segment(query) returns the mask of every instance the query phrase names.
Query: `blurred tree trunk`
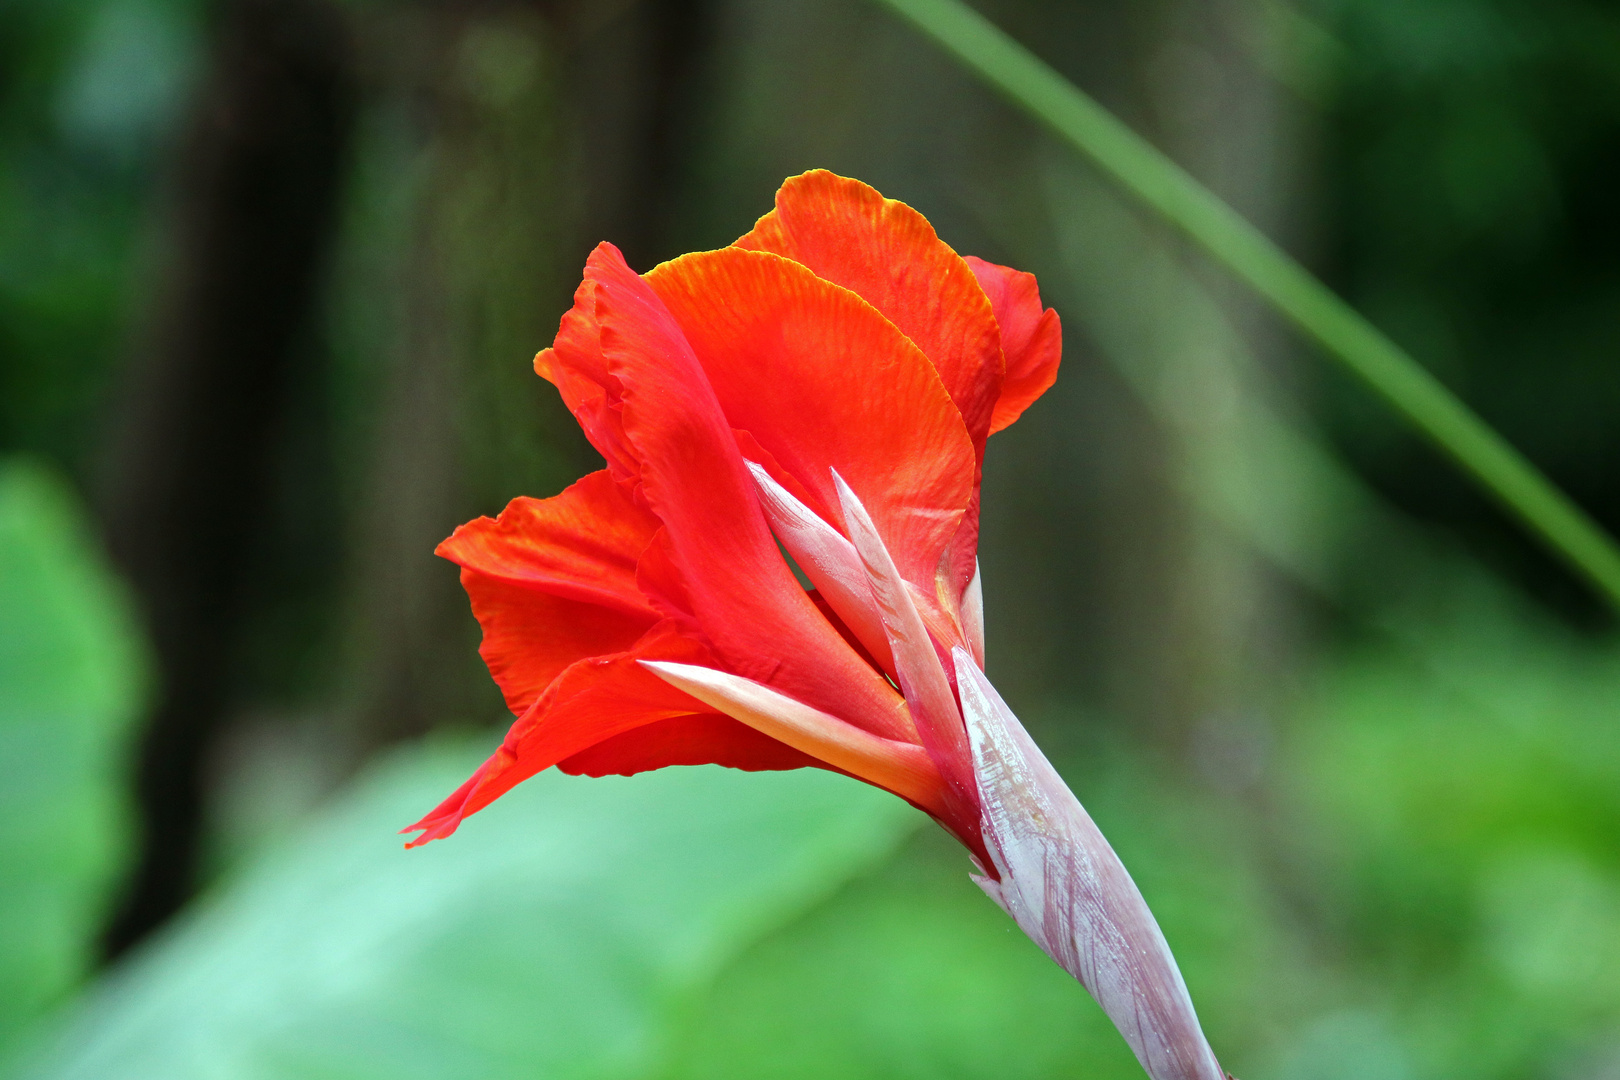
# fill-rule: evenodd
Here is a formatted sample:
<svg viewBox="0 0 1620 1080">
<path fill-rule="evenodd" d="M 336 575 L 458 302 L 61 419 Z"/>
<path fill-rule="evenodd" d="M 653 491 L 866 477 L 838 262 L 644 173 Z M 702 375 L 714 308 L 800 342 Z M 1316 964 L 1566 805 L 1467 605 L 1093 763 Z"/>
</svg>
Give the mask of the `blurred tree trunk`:
<svg viewBox="0 0 1620 1080">
<path fill-rule="evenodd" d="M 139 593 L 159 662 L 158 698 L 138 749 L 137 793 L 142 833 L 138 866 L 106 940 L 108 953 L 120 952 L 177 909 L 193 887 L 203 799 L 202 768 L 226 710 L 242 617 L 247 554 L 264 519 L 267 468 L 291 373 L 307 332 L 340 185 L 341 164 L 353 105 L 348 42 L 343 24 L 324 0 L 231 0 L 220 7 L 207 79 L 181 160 L 173 204 L 173 242 L 159 282 L 149 334 L 125 381 L 101 506 L 110 550 Z"/>
<path fill-rule="evenodd" d="M 1085 644 L 1097 650 L 1096 701 L 1222 788 L 1251 791 L 1264 767 L 1271 711 L 1287 684 L 1294 616 L 1290 591 L 1260 556 L 1254 540 L 1209 514 L 1213 491 L 1241 490 L 1265 481 L 1267 463 L 1254 459 L 1245 429 L 1276 395 L 1281 343 L 1251 297 L 1174 232 L 1115 190 L 1071 150 L 1049 146 L 1035 154 L 1034 169 L 1050 219 L 1056 302 L 1066 301 L 1078 376 L 1088 394 L 1101 386 L 1117 401 L 1111 416 L 1070 393 L 1060 398 L 1074 413 L 1098 423 L 1111 445 L 1064 430 L 1065 418 L 1050 412 L 1038 419 L 1040 441 L 1067 449 L 1066 462 L 1095 520 L 1078 525 L 1095 590 L 1069 599 L 1068 617 L 1080 621 Z M 1047 44 L 1051 60 L 1272 236 L 1287 225 L 1295 170 L 1283 155 L 1287 103 L 1260 61 L 1266 7 L 1236 0 L 1159 0 L 1153 3 L 1092 3 L 1041 36 L 1037 29 L 1053 8 L 1017 7 L 1025 40 Z M 1269 492 L 1269 508 L 1286 516 L 1292 507 L 1288 492 Z M 1081 647 L 1062 627 L 1056 638 Z"/>
<path fill-rule="evenodd" d="M 1043 168 L 1050 207 L 1070 236 L 1062 242 L 1077 307 L 1098 350 L 1107 355 L 1154 421 L 1155 508 L 1114 538 L 1114 557 L 1133 586 L 1110 607 L 1115 629 L 1099 637 L 1117 644 L 1104 694 L 1124 716 L 1144 725 L 1217 784 L 1240 790 L 1258 781 L 1269 736 L 1269 714 L 1286 679 L 1296 629 L 1289 591 L 1260 556 L 1252 537 L 1235 533 L 1207 513 L 1209 488 L 1254 485 L 1267 464 L 1246 457 L 1245 425 L 1277 395 L 1282 343 L 1252 295 L 1170 230 L 1073 163 L 1049 154 Z M 1273 237 L 1288 228 L 1297 170 L 1283 148 L 1297 145 L 1282 88 L 1268 75 L 1262 54 L 1269 8 L 1242 0 L 1162 0 L 1155 4 L 1120 5 L 1112 14 L 1127 26 L 1124 61 L 1098 89 L 1143 133 Z M 1288 514 L 1289 494 L 1273 492 L 1273 508 Z"/>
<path fill-rule="evenodd" d="M 641 3 L 448 3 L 381 17 L 389 27 L 369 65 L 384 82 L 376 96 L 407 100 L 416 146 L 408 155 L 410 233 L 395 282 L 397 338 L 385 346 L 383 404 L 354 545 L 357 587 L 351 618 L 359 644 L 355 751 L 448 722 L 489 722 L 505 711 L 476 654 L 477 631 L 453 567 L 431 554 L 436 544 L 471 516 L 496 513 L 515 495 L 550 496 L 599 463 L 551 387 L 532 373 L 531 357 L 550 342 L 593 245 L 611 239 L 640 270 L 670 256 L 668 230 L 695 88 L 708 52 L 710 14 L 703 0 L 647 0 Z M 356 281 L 349 303 L 367 303 L 378 281 Z"/>
</svg>

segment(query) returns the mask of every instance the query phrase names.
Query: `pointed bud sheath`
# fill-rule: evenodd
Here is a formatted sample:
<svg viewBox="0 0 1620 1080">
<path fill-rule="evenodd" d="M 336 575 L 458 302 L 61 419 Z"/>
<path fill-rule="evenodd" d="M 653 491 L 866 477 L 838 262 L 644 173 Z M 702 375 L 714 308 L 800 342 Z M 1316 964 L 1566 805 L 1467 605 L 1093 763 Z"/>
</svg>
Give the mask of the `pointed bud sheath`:
<svg viewBox="0 0 1620 1080">
<path fill-rule="evenodd" d="M 946 782 L 952 820 L 974 822 L 981 816 L 967 739 L 956 702 L 937 652 L 907 587 L 864 505 L 834 469 L 832 475 L 840 500 L 845 528 L 863 563 L 895 662 L 897 678 L 925 749 Z"/>
<path fill-rule="evenodd" d="M 955 648 L 953 658 L 981 801 L 983 836 L 1001 880 L 974 879 L 1049 956 L 1084 985 L 1117 1026 L 1152 1080 L 1224 1080 L 1224 1075 L 1202 1033 L 1190 997 L 1162 933 L 1132 879 L 1104 837 L 965 650 Z"/>
<path fill-rule="evenodd" d="M 853 544 L 772 478 L 766 470 L 750 460 L 745 462 L 756 484 L 761 506 L 774 534 L 839 617 L 885 671 L 895 675 L 895 664 L 878 608 L 875 604 L 862 561 Z"/>
</svg>

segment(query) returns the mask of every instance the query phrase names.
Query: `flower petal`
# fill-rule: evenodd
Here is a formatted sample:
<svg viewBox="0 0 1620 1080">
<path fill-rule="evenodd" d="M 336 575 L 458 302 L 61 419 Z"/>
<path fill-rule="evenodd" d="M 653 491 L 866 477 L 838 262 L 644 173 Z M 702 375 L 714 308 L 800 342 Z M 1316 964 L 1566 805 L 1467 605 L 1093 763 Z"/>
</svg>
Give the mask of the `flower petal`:
<svg viewBox="0 0 1620 1080">
<path fill-rule="evenodd" d="M 521 716 L 566 668 L 587 658 L 618 653 L 630 648 L 656 620 L 656 616 L 634 617 L 612 608 L 571 600 L 465 569 L 460 576 L 484 635 L 479 652 L 513 713 Z"/>
<path fill-rule="evenodd" d="M 707 714 L 674 717 L 645 725 L 614 736 L 558 763 L 558 768 L 567 774 L 596 776 L 627 775 L 671 766 L 713 764 L 748 771 L 771 771 L 820 766 L 824 763 L 725 715 Z"/>
<path fill-rule="evenodd" d="M 925 750 L 916 744 L 881 738 L 751 680 L 702 666 L 645 660 L 642 664 L 667 682 L 754 729 L 853 776 L 898 794 L 938 817 L 947 812 L 943 782 Z"/>
<path fill-rule="evenodd" d="M 574 305 L 562 318 L 554 345 L 536 355 L 533 366 L 537 374 L 554 384 L 589 440 L 603 456 L 614 480 L 631 485 L 640 471 L 633 451 L 625 440 L 618 405 L 621 390 L 617 381 L 608 371 L 600 342 L 600 327 L 596 317 L 595 284 L 587 274 L 576 291 Z"/>
<path fill-rule="evenodd" d="M 1055 382 L 1061 356 L 1061 325 L 1056 311 L 1042 306 L 1035 276 L 969 256 L 966 260 L 990 301 L 1001 332 L 1001 342 L 1006 361 L 1006 371 L 989 430 L 992 434 L 1009 426 Z"/>
<path fill-rule="evenodd" d="M 987 892 L 1047 954 L 1085 986 L 1117 1026 L 1152 1080 L 1224 1080 L 1224 1075 L 1204 1037 L 1182 977 L 1151 911 L 1113 849 L 964 649 L 955 648 L 953 659 L 982 802 L 984 840 L 1001 878 L 997 883 L 981 882 Z"/>
<path fill-rule="evenodd" d="M 662 589 L 666 601 L 689 606 L 685 626 L 711 644 L 720 665 L 885 737 L 904 738 L 911 728 L 903 701 L 881 674 L 859 657 L 820 613 L 787 566 L 765 522 L 754 487 L 729 424 L 681 328 L 654 291 L 625 265 L 616 248 L 600 245 L 587 263 L 587 274 L 595 283 L 596 310 L 607 369 L 621 384 L 623 429 L 641 464 L 639 496 L 666 528 L 663 551 L 680 587 Z"/>
<path fill-rule="evenodd" d="M 736 440 L 739 451 L 753 472 L 754 467 L 762 468 L 769 477 L 801 503 L 807 506 L 820 501 L 807 490 L 799 480 L 781 466 L 770 452 L 760 445 L 751 433 L 743 430 L 733 429 L 733 435 Z"/>
<path fill-rule="evenodd" d="M 980 459 L 1003 375 L 1001 338 L 989 303 L 968 264 L 938 237 L 926 218 L 908 205 L 884 197 L 868 185 L 821 169 L 788 179 L 777 192 L 776 207 L 735 243 L 738 247 L 772 252 L 804 265 L 820 277 L 857 293 L 898 327 L 931 360 L 961 415 Z"/>
<path fill-rule="evenodd" d="M 888 321 L 852 292 L 822 280 L 798 264 L 775 255 L 732 248 L 686 256 L 658 267 L 646 278 L 685 332 L 731 427 L 748 432 L 809 495 L 809 507 L 828 522 L 839 522 L 838 501 L 828 470 L 833 467 L 859 492 L 904 575 L 930 594 L 935 593 L 943 556 L 969 503 L 975 475 L 973 449 L 962 421 L 928 359 Z"/>
<path fill-rule="evenodd" d="M 437 554 L 483 575 L 583 602 L 600 604 L 637 616 L 654 615 L 635 584 L 636 564 L 661 523 L 631 500 L 603 469 L 581 479 L 558 495 L 544 500 L 522 497 L 513 500 L 496 519 L 481 517 L 460 527 L 436 548 Z"/>
<path fill-rule="evenodd" d="M 635 586 L 635 562 L 659 523 L 645 511 L 635 507 L 603 470 L 586 477 L 552 499 L 517 498 L 495 519 L 484 517 L 465 524 L 435 550 L 463 567 L 462 581 L 484 634 L 480 652 L 514 713 L 522 715 L 560 672 L 579 659 L 626 650 L 660 618 Z"/>
<path fill-rule="evenodd" d="M 408 846 L 414 846 L 452 834 L 463 819 L 484 807 L 523 780 L 622 732 L 672 717 L 710 712 L 703 704 L 662 681 L 637 662 L 648 658 L 704 663 L 713 661 L 702 646 L 683 637 L 672 622 L 658 623 L 626 652 L 580 660 L 561 673 L 510 728 L 501 746 L 460 789 L 406 831 L 422 831 Z"/>
</svg>

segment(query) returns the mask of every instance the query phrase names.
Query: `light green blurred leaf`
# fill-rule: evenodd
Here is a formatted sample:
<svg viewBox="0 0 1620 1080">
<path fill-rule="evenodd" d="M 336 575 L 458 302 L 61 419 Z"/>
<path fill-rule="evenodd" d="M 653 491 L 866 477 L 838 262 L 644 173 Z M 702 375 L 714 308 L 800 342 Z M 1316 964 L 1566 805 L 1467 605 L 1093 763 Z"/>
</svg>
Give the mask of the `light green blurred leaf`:
<svg viewBox="0 0 1620 1080">
<path fill-rule="evenodd" d="M 1597 1066 L 1568 1066 L 1620 1046 L 1620 820 L 1619 653 L 1611 643 L 1583 641 L 1492 591 L 1461 589 L 1442 610 L 1402 618 L 1399 650 L 1373 641 L 1349 650 L 1330 665 L 1304 703 L 1281 752 L 1294 872 L 1340 939 L 1348 965 L 1375 993 L 1415 1077 L 1507 1077 L 1538 1075 L 1612 1075 Z"/>
<path fill-rule="evenodd" d="M 394 833 L 457 784 L 477 760 L 465 747 L 438 746 L 396 758 L 299 838 L 262 860 L 90 997 L 23 1073 L 32 1078 L 385 1078 L 623 1077 L 644 1075 L 661 1059 L 679 1003 L 747 943 L 795 915 L 889 853 L 917 825 L 919 815 L 891 796 L 820 770 L 748 775 L 712 767 L 664 770 L 631 778 L 585 779 L 542 773 L 470 821 L 452 838 L 407 853 Z"/>
<path fill-rule="evenodd" d="M 929 832 L 894 864 L 855 884 L 802 920 L 764 941 L 725 971 L 684 1026 L 672 1066 L 659 1080 L 869 1080 L 1090 1078 L 1136 1080 L 1142 1075 L 1127 1046 L 1079 984 L 1048 959 L 967 878 L 960 848 L 946 837 Z"/>
<path fill-rule="evenodd" d="M 997 907 L 966 881 L 961 849 L 936 830 L 926 830 L 896 861 L 853 883 L 827 904 L 757 944 L 725 970 L 691 1013 L 664 1080 L 1059 1080 L 1141 1080 L 1144 1074 L 1118 1032 L 1081 986 L 1038 950 Z M 1258 886 L 1256 860 L 1247 819 L 1221 800 L 1185 792 L 1133 752 L 1097 742 L 1069 777 L 1142 887 L 1186 974 L 1201 1016 L 1225 1064 L 1244 1075 L 1278 1029 L 1301 1025 L 1325 999 L 1281 914 Z"/>
<path fill-rule="evenodd" d="M 20 1029 L 75 985 L 88 969 L 110 882 L 125 856 L 127 838 L 121 826 L 124 734 L 140 702 L 143 660 L 123 593 L 91 544 L 83 514 L 65 482 L 39 466 L 13 460 L 0 465 L 0 868 L 0 1055 L 9 1049 Z"/>
</svg>

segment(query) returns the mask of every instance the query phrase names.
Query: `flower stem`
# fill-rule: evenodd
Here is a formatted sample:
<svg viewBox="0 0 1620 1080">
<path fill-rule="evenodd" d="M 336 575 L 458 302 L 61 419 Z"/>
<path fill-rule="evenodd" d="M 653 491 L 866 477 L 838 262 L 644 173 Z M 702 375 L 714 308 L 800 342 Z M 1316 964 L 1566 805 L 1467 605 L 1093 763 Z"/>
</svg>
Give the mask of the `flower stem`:
<svg viewBox="0 0 1620 1080">
<path fill-rule="evenodd" d="M 1187 234 L 1366 383 L 1461 466 L 1615 606 L 1620 609 L 1620 546 L 1559 488 L 1416 361 L 1238 213 L 1074 85 L 960 0 L 882 0 L 992 86 L 1082 153 L 1123 188 Z"/>
</svg>

